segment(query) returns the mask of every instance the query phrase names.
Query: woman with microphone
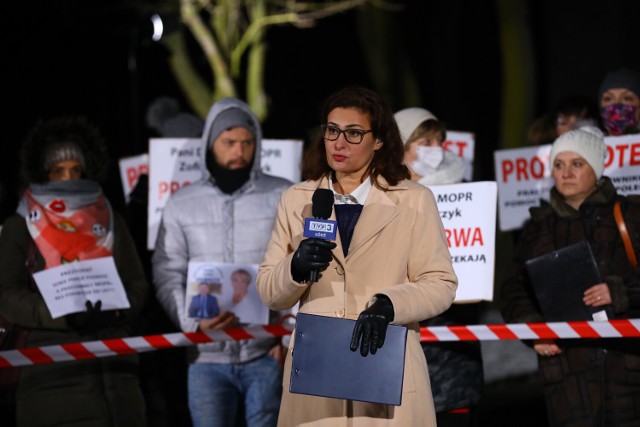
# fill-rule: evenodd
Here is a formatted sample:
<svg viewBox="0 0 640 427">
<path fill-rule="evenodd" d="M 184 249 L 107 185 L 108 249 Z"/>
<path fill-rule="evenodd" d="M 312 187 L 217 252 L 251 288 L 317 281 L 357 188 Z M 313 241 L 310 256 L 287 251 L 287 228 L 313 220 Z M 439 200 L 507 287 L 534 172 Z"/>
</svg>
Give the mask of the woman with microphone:
<svg viewBox="0 0 640 427">
<path fill-rule="evenodd" d="M 402 404 L 398 406 L 289 393 L 288 388 L 295 338 L 291 341 L 285 364 L 284 390 L 279 417 L 279 426 L 332 426 L 345 421 L 354 426 L 436 426 L 426 363 L 420 344 L 419 321 L 443 313 L 453 302 L 457 285 L 442 224 L 433 195 L 429 189 L 411 181 L 408 169 L 402 164 L 404 149 L 393 113 L 376 92 L 360 87 L 347 87 L 334 93 L 326 100 L 322 116 L 321 136 L 311 147 L 303 163 L 303 176 L 308 180 L 292 186 L 282 194 L 271 239 L 258 273 L 257 287 L 264 303 L 274 310 L 290 309 L 299 302 L 299 312 L 356 320 L 350 348 L 364 357 L 373 357 L 382 346 L 388 323 L 406 326 L 408 330 L 405 359 Z M 338 230 L 336 242 L 303 237 L 305 218 L 312 217 L 312 198 L 317 189 L 328 189 L 334 194 L 335 206 L 330 218 L 337 221 Z M 317 282 L 310 280 L 312 271 L 320 270 Z"/>
</svg>

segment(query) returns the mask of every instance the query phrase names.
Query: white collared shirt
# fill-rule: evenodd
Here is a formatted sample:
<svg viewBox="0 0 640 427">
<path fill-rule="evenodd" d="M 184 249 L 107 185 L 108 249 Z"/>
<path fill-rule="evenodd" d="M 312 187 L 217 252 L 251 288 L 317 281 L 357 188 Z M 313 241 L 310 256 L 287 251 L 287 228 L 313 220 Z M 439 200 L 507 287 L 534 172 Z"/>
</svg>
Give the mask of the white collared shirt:
<svg viewBox="0 0 640 427">
<path fill-rule="evenodd" d="M 372 182 L 370 177 L 360 184 L 354 191 L 347 195 L 343 195 L 336 192 L 333 188 L 333 182 L 331 176 L 329 176 L 329 180 L 330 186 L 334 194 L 334 204 L 359 204 L 364 205 L 372 187 Z"/>
</svg>

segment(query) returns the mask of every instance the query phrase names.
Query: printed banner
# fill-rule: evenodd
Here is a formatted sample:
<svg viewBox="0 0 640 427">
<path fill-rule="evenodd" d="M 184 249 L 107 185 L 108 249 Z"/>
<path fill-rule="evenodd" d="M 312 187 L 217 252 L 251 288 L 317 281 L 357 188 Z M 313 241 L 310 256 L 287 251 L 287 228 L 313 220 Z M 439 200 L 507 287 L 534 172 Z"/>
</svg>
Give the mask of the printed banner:
<svg viewBox="0 0 640 427">
<path fill-rule="evenodd" d="M 529 207 L 540 205 L 540 199 L 549 200 L 549 191 L 554 186 L 549 163 L 551 145 L 513 149 L 499 150 L 494 153 L 495 171 L 498 186 L 499 214 L 499 225 L 501 231 L 509 231 L 521 228 L 529 216 Z M 619 194 L 625 195 L 632 194 L 640 194 L 640 134 L 604 138 L 608 151 L 604 174 L 611 178 Z"/>
</svg>

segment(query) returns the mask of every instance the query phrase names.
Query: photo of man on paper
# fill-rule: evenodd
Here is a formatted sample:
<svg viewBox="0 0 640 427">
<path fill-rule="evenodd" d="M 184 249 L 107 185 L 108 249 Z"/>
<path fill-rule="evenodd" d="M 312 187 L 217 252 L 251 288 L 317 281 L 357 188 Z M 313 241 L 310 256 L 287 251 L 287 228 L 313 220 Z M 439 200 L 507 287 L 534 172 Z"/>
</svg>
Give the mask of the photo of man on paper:
<svg viewBox="0 0 640 427">
<path fill-rule="evenodd" d="M 217 299 L 214 295 L 211 295 L 211 288 L 210 284 L 204 282 L 198 283 L 198 294 L 193 296 L 189 308 L 189 317 L 198 318 L 212 318 L 218 315 L 220 311 Z"/>
<path fill-rule="evenodd" d="M 215 267 L 208 265 L 204 265 L 197 269 L 194 274 L 194 283 L 190 284 L 190 288 L 197 288 L 197 293 L 191 297 L 188 309 L 188 315 L 192 318 L 212 318 L 220 314 L 220 307 L 216 295 L 220 295 L 222 288 L 222 273 Z"/>
</svg>

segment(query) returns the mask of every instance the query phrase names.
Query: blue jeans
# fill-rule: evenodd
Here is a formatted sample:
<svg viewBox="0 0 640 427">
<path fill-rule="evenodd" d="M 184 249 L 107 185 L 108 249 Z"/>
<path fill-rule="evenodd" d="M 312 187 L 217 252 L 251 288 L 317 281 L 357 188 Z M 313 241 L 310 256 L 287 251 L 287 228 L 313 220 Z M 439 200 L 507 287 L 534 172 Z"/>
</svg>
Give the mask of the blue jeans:
<svg viewBox="0 0 640 427">
<path fill-rule="evenodd" d="M 189 407 L 194 427 L 229 427 L 245 425 L 249 427 L 276 426 L 282 390 L 282 366 L 270 356 L 264 356 L 253 361 L 241 364 L 220 364 L 206 363 L 190 364 L 188 374 L 188 391 Z M 244 413 L 244 420 L 237 418 Z"/>
</svg>

